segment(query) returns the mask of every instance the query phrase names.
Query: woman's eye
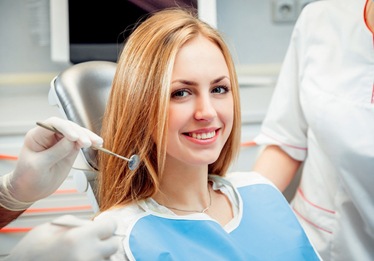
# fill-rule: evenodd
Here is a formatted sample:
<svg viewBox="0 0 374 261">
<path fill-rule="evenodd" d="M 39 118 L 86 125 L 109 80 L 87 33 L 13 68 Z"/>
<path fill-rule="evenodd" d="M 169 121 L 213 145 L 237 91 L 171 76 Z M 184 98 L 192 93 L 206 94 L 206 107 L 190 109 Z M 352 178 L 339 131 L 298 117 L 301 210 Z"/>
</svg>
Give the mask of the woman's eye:
<svg viewBox="0 0 374 261">
<path fill-rule="evenodd" d="M 172 98 L 180 98 L 185 97 L 189 95 L 189 92 L 186 90 L 181 89 L 183 90 L 178 90 L 173 92 L 171 95 Z"/>
<path fill-rule="evenodd" d="M 217 93 L 221 94 L 226 93 L 230 90 L 229 89 L 227 86 L 219 86 L 215 87 L 212 91 L 212 93 Z"/>
</svg>

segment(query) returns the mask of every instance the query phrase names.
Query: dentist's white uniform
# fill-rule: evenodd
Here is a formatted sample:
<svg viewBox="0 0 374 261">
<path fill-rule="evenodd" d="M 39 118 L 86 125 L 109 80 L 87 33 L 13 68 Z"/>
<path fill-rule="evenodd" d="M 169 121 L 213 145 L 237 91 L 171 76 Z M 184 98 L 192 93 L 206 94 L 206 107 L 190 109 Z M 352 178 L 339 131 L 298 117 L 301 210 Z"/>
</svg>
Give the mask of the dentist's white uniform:
<svg viewBox="0 0 374 261">
<path fill-rule="evenodd" d="M 301 184 L 293 201 L 293 207 L 307 233 L 324 260 L 374 260 L 374 39 L 373 34 L 366 25 L 364 15 L 365 0 L 327 0 L 312 3 L 304 9 L 295 27 L 290 44 L 261 133 L 256 139 L 257 144 L 278 144 L 295 159 L 305 162 Z"/>
</svg>

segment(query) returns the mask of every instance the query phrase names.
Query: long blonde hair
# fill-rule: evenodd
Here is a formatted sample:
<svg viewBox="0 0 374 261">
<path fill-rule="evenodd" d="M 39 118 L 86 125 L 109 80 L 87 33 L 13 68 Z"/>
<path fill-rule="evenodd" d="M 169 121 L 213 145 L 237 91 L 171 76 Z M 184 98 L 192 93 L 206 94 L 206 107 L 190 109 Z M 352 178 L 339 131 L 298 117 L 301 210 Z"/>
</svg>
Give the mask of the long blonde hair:
<svg viewBox="0 0 374 261">
<path fill-rule="evenodd" d="M 139 167 L 134 171 L 129 170 L 126 162 L 115 157 L 100 154 L 99 159 L 98 198 L 101 212 L 117 205 L 123 205 L 134 201 L 151 197 L 159 188 L 159 181 L 163 172 L 166 154 L 168 113 L 170 93 L 171 76 L 176 55 L 181 46 L 190 39 L 202 35 L 217 45 L 224 55 L 229 71 L 234 102 L 234 118 L 233 129 L 217 161 L 209 165 L 209 173 L 224 175 L 228 169 L 232 161 L 238 154 L 240 138 L 240 111 L 238 82 L 233 62 L 228 48 L 218 32 L 207 24 L 201 21 L 190 11 L 179 9 L 168 9 L 154 14 L 140 25 L 131 35 L 127 41 L 118 62 L 117 70 L 114 78 L 111 92 L 104 117 L 101 134 L 105 142 L 105 147 L 121 155 L 128 156 L 136 153 L 140 156 L 141 162 Z"/>
</svg>

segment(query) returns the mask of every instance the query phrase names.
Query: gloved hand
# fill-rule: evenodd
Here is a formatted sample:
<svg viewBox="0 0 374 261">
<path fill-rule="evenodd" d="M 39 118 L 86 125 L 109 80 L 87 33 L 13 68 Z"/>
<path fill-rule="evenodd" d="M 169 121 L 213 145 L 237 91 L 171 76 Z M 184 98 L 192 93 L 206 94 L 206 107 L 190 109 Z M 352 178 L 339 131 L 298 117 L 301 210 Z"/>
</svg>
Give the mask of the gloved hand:
<svg viewBox="0 0 374 261">
<path fill-rule="evenodd" d="M 120 237 L 112 235 L 116 228 L 116 224 L 112 219 L 108 219 L 95 221 L 82 220 L 72 216 L 67 215 L 59 218 L 56 223 L 64 223 L 64 219 L 70 222 L 74 222 L 84 224 L 80 226 L 71 228 L 57 225 L 53 225 L 53 222 L 40 225 L 29 232 L 12 250 L 9 256 L 3 261 L 16 261 L 21 260 L 26 261 L 30 260 L 47 261 L 53 260 L 54 261 L 85 261 L 108 260 L 110 256 L 116 252 L 120 243 Z"/>
<path fill-rule="evenodd" d="M 3 185 L 0 192 L 10 192 L 4 197 L 14 197 L 14 204 L 1 201 L 5 207 L 11 210 L 20 210 L 25 209 L 34 202 L 52 194 L 62 183 L 66 178 L 82 146 L 86 148 L 92 145 L 101 146 L 103 142 L 102 138 L 90 131 L 70 121 L 61 119 L 56 117 L 52 117 L 43 122 L 53 126 L 61 132 L 64 136 L 38 126 L 32 129 L 26 134 L 23 147 L 19 155 L 15 170 L 11 173 L 2 177 Z"/>
</svg>

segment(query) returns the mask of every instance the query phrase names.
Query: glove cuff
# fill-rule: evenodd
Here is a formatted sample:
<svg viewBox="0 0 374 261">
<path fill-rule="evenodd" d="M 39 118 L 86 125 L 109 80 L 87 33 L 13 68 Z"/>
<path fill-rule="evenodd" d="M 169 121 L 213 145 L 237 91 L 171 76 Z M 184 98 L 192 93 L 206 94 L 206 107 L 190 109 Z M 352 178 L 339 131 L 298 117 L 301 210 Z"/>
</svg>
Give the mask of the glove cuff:
<svg viewBox="0 0 374 261">
<path fill-rule="evenodd" d="M 18 200 L 12 196 L 10 192 L 10 188 L 12 187 L 11 182 L 10 183 L 11 174 L 9 174 L 0 177 L 0 206 L 11 211 L 21 211 L 26 209 L 30 207 L 34 202 L 23 202 Z"/>
</svg>

